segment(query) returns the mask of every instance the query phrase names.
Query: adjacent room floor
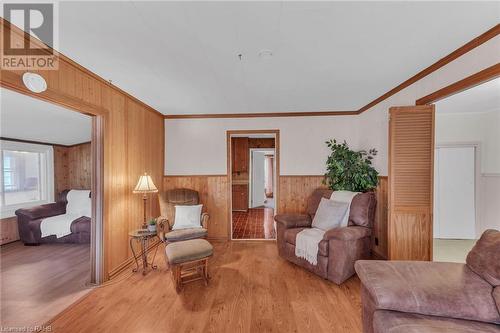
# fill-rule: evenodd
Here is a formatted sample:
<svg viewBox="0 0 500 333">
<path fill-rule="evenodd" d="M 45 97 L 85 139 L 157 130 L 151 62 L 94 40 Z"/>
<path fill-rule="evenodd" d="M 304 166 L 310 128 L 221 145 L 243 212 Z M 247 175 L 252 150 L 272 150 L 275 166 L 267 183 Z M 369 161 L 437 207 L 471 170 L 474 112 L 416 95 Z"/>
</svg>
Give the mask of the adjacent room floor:
<svg viewBox="0 0 500 333">
<path fill-rule="evenodd" d="M 233 224 L 233 239 L 275 239 L 276 237 L 274 217 L 274 210 L 271 208 L 251 208 L 246 212 L 234 211 L 232 212 Z"/>
<path fill-rule="evenodd" d="M 159 249 L 156 261 L 160 270 L 149 272 L 145 277 L 140 273 L 131 274 L 129 269 L 123 273 L 125 279 L 119 276 L 108 285 L 96 288 L 83 299 L 55 319 L 51 324 L 53 332 L 272 332 L 362 332 L 361 317 L 360 283 L 358 277 L 353 277 L 340 286 L 323 279 L 279 257 L 275 242 L 236 242 L 214 243 L 214 255 L 210 261 L 209 272 L 212 279 L 207 287 L 201 280 L 188 284 L 180 294 L 175 293 L 170 272 L 165 270 L 163 247 Z"/>
<path fill-rule="evenodd" d="M 2 301 L 0 306 L 1 322 L 1 327 L 31 327 L 44 324 L 64 309 L 87 293 L 90 289 L 89 285 L 90 275 L 90 246 L 79 244 L 43 244 L 39 246 L 25 246 L 18 241 L 10 244 L 4 245 L 0 248 L 1 261 L 0 266 L 0 272 Z"/>
<path fill-rule="evenodd" d="M 436 239 L 436 237 L 433 241 L 433 261 L 465 263 L 466 258 L 469 251 L 470 251 L 477 241 L 478 240 L 454 239 Z"/>
</svg>

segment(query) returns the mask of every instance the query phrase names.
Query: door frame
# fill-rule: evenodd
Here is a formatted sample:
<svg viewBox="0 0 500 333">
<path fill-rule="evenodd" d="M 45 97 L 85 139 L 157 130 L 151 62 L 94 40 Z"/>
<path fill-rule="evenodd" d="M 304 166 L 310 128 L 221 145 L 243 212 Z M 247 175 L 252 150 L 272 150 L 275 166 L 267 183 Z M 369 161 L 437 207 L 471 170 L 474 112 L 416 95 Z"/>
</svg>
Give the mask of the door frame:
<svg viewBox="0 0 500 333">
<path fill-rule="evenodd" d="M 37 94 L 14 85 L 9 85 L 0 80 L 0 87 L 40 100 L 60 106 L 70 111 L 82 113 L 92 118 L 91 149 L 91 167 L 92 171 L 91 182 L 91 200 L 92 208 L 90 254 L 90 285 L 99 285 L 103 283 L 105 275 L 104 264 L 104 229 L 103 216 L 104 194 L 104 147 L 105 125 L 105 115 L 98 109 L 90 109 L 83 102 L 79 105 L 74 106 L 59 99 L 53 99 L 41 94 Z"/>
<path fill-rule="evenodd" d="M 227 194 L 228 219 L 229 223 L 228 234 L 228 239 L 233 241 L 232 228 L 233 230 L 232 211 L 232 169 L 231 138 L 234 135 L 244 135 L 267 134 L 273 134 L 275 141 L 275 169 L 276 171 L 275 176 L 276 186 L 274 215 L 278 210 L 280 170 L 280 129 L 259 129 L 257 130 L 226 130 L 226 141 L 227 151 L 226 155 L 227 163 L 227 173 L 226 171 L 228 185 Z M 246 241 L 248 240 L 233 239 L 239 241 Z"/>
<path fill-rule="evenodd" d="M 474 229 L 476 238 L 478 237 L 481 224 L 481 213 L 479 207 L 481 196 L 479 189 L 479 185 L 481 181 L 481 146 L 480 142 L 466 142 L 446 143 L 436 144 L 434 148 L 436 155 L 437 149 L 442 148 L 465 148 L 474 147 L 474 206 L 475 224 Z M 436 184 L 436 173 L 434 173 L 434 184 Z M 434 167 L 439 164 L 439 160 L 438 163 L 435 163 Z M 432 196 L 436 199 L 436 193 Z M 433 240 L 434 238 L 434 229 L 433 231 Z"/>
<path fill-rule="evenodd" d="M 475 73 L 431 93 L 420 98 L 415 101 L 415 105 L 428 105 L 433 104 L 438 101 L 445 98 L 456 94 L 474 87 L 497 78 L 500 77 L 500 64 L 497 63 L 485 69 Z M 430 252 L 432 257 L 433 249 L 433 242 L 430 242 Z M 430 238 L 433 239 L 433 230 L 431 229 L 431 233 Z M 389 152 L 389 161 L 390 159 L 390 150 Z"/>
<path fill-rule="evenodd" d="M 252 183 L 253 161 L 253 157 L 252 153 L 255 151 L 269 152 L 273 152 L 275 156 L 275 148 L 249 148 L 249 162 L 250 160 L 249 167 L 249 207 L 251 206 L 252 202 Z M 275 174 L 276 170 L 276 164 L 274 160 L 273 167 L 273 171 Z M 273 189 L 273 193 L 276 189 L 276 183 L 274 180 Z"/>
</svg>

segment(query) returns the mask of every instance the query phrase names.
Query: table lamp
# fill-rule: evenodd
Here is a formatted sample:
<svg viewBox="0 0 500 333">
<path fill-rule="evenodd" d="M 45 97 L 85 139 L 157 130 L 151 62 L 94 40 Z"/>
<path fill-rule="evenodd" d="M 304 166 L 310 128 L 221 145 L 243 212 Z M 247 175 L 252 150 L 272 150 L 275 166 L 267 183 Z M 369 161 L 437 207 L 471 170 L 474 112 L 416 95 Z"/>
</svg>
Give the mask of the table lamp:
<svg viewBox="0 0 500 333">
<path fill-rule="evenodd" d="M 144 219 L 143 223 L 142 228 L 145 229 L 147 228 L 146 219 L 146 208 L 147 194 L 150 193 L 154 193 L 158 192 L 158 190 L 154 184 L 150 176 L 145 173 L 143 174 L 145 175 L 141 175 L 135 188 L 132 193 L 138 194 L 136 193 L 143 194 L 144 212 Z"/>
</svg>

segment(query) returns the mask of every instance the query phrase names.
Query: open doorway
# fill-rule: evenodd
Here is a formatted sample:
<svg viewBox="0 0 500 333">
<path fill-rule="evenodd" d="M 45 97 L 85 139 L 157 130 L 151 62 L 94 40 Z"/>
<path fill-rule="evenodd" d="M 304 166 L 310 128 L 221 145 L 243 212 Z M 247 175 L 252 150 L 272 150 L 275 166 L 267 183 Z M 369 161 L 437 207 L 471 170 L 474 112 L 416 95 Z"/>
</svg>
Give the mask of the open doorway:
<svg viewBox="0 0 500 333">
<path fill-rule="evenodd" d="M 497 78 L 440 100 L 435 103 L 435 140 L 434 185 L 433 260 L 438 261 L 464 262 L 467 254 L 484 231 L 489 228 L 500 229 L 499 215 L 500 189 L 500 113 L 500 79 Z"/>
<path fill-rule="evenodd" d="M 277 188 L 279 173 L 278 163 L 279 159 L 279 149 L 277 144 L 279 140 L 277 131 L 228 131 L 228 146 L 230 146 L 228 159 L 229 163 L 229 175 L 231 183 L 231 239 L 244 240 L 257 240 L 262 239 L 271 240 L 276 239 L 274 216 L 276 212 Z"/>
<path fill-rule="evenodd" d="M 98 254 L 102 245 L 99 240 L 100 228 L 96 223 L 97 198 L 101 197 L 100 191 L 93 192 L 97 183 L 95 171 L 98 162 L 95 158 L 99 143 L 95 139 L 97 131 L 95 117 L 73 111 L 35 98 L 2 88 L 1 93 L 0 183 L 1 211 L 0 227 L 1 239 L 0 253 L 1 257 L 0 267 L 1 295 L 0 306 L 2 325 L 16 327 L 34 327 L 45 323 L 91 290 L 92 284 L 98 282 L 100 262 Z"/>
</svg>

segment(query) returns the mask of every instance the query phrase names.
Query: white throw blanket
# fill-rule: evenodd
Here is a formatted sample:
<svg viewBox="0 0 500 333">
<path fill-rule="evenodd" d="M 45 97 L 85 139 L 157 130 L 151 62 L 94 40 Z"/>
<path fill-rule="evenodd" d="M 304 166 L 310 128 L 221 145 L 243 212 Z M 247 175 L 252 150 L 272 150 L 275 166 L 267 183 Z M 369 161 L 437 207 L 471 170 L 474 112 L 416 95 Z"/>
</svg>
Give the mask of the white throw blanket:
<svg viewBox="0 0 500 333">
<path fill-rule="evenodd" d="M 316 228 L 307 228 L 296 235 L 295 254 L 297 257 L 306 259 L 311 265 L 317 265 L 317 257 L 319 249 L 319 245 L 326 231 Z M 348 225 L 348 222 L 350 210 L 350 204 L 353 198 L 359 192 L 343 191 L 334 191 L 329 199 L 331 200 L 348 203 L 349 205 L 339 226 L 340 227 L 344 227 Z"/>
<path fill-rule="evenodd" d="M 350 212 L 350 207 L 352 200 L 359 192 L 343 191 L 334 191 L 331 196 L 330 199 L 338 202 L 343 202 L 348 203 L 348 207 L 346 213 L 342 222 L 341 223 L 340 227 L 344 227 L 348 225 L 348 223 Z"/>
<path fill-rule="evenodd" d="M 317 265 L 317 256 L 319 249 L 319 243 L 322 239 L 326 231 L 316 228 L 307 228 L 297 234 L 296 238 L 295 255 L 300 258 L 303 258 L 313 265 Z"/>
<path fill-rule="evenodd" d="M 66 214 L 61 215 L 45 218 L 42 221 L 40 225 L 41 233 L 41 237 L 46 237 L 54 234 L 57 238 L 60 238 L 71 234 L 71 223 L 82 215 Z"/>
<path fill-rule="evenodd" d="M 91 217 L 91 200 L 89 197 L 91 191 L 85 190 L 70 190 L 67 195 L 67 199 L 68 203 L 66 207 L 66 214 L 45 218 L 42 221 L 40 225 L 41 233 L 41 237 L 44 237 L 52 235 L 56 235 L 57 239 L 71 234 L 71 225 L 73 221 L 83 216 Z"/>
</svg>

